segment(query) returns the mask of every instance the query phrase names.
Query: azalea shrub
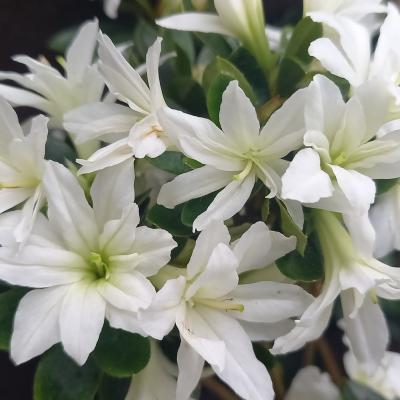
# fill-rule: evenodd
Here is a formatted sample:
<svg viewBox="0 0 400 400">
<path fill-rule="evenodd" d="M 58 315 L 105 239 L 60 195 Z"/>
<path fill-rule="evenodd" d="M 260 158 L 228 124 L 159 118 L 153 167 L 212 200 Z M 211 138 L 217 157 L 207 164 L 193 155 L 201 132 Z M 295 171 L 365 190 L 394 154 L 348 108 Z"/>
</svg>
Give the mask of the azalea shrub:
<svg viewBox="0 0 400 400">
<path fill-rule="evenodd" d="M 152 2 L 103 1 L 108 21 L 91 20 L 53 36 L 51 47 L 59 53 L 55 63 L 18 54 L 13 60 L 27 67 L 27 73 L 0 71 L 0 280 L 0 346 L 17 366 L 38 356 L 33 400 L 273 400 L 394 400 L 400 398 L 400 339 L 400 274 L 398 253 L 400 244 L 400 12 L 396 5 L 379 0 L 304 0 L 303 15 L 280 28 L 264 24 L 269 5 L 257 0 L 193 0 Z M 31 119 L 19 121 L 15 110 L 22 106 L 35 110 Z"/>
</svg>

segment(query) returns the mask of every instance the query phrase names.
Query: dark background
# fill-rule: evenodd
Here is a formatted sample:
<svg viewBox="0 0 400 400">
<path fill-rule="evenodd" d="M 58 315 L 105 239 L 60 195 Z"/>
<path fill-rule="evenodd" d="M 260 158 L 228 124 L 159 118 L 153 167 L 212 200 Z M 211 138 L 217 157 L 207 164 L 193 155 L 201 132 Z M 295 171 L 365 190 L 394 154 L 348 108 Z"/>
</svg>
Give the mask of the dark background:
<svg viewBox="0 0 400 400">
<path fill-rule="evenodd" d="M 12 55 L 24 54 L 37 58 L 40 54 L 50 55 L 47 45 L 48 39 L 57 32 L 65 28 L 76 25 L 95 16 L 102 20 L 107 20 L 102 11 L 102 3 L 98 0 L 0 0 L 0 70 L 10 70 L 23 72 L 24 68 L 11 60 Z M 33 375 L 36 364 L 35 360 L 15 368 L 10 361 L 7 352 L 0 352 L 0 400 L 32 400 Z M 282 22 L 295 15 L 301 13 L 302 0 L 268 0 L 267 4 L 268 14 L 267 18 L 270 23 Z"/>
</svg>

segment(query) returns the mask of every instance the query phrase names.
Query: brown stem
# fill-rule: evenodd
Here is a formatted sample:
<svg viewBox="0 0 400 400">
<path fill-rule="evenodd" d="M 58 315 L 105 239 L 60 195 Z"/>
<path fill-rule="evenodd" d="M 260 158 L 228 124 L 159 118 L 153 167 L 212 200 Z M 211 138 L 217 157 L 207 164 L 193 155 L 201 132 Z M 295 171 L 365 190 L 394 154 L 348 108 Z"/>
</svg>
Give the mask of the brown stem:
<svg viewBox="0 0 400 400">
<path fill-rule="evenodd" d="M 231 390 L 216 380 L 215 377 L 207 377 L 209 378 L 204 378 L 202 381 L 202 385 L 210 391 L 214 393 L 220 400 L 239 400 L 241 399 L 235 395 Z"/>
<path fill-rule="evenodd" d="M 339 386 L 341 386 L 344 382 L 345 378 L 337 362 L 335 355 L 332 350 L 327 340 L 323 337 L 315 342 L 315 345 L 319 352 L 322 358 L 325 365 L 326 369 L 331 376 L 333 382 Z"/>
<path fill-rule="evenodd" d="M 283 374 L 283 370 L 282 365 L 278 364 L 276 364 L 270 371 L 271 378 L 273 383 L 274 390 L 276 395 L 275 400 L 283 400 L 285 396 L 285 386 Z"/>
</svg>

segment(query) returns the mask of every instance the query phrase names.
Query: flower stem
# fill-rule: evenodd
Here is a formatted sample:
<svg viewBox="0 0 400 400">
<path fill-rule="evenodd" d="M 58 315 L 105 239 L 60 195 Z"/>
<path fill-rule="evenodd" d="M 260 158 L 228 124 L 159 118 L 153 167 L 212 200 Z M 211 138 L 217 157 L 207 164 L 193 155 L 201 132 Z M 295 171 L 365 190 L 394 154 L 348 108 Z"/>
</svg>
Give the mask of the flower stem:
<svg viewBox="0 0 400 400">
<path fill-rule="evenodd" d="M 344 375 L 342 371 L 338 365 L 336 358 L 326 338 L 322 337 L 314 343 L 319 352 L 321 356 L 325 366 L 333 381 L 336 385 L 340 386 L 344 383 L 345 379 Z"/>
</svg>

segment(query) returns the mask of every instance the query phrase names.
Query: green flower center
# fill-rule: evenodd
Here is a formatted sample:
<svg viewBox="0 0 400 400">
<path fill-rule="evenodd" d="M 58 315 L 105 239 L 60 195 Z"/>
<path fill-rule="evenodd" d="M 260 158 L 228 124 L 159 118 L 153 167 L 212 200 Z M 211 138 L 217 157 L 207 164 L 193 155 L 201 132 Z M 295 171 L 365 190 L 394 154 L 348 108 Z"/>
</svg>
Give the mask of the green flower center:
<svg viewBox="0 0 400 400">
<path fill-rule="evenodd" d="M 93 271 L 97 279 L 103 279 L 108 280 L 110 276 L 110 270 L 108 264 L 104 260 L 101 254 L 95 252 L 91 252 L 89 258 L 89 262 L 91 270 Z"/>
</svg>

